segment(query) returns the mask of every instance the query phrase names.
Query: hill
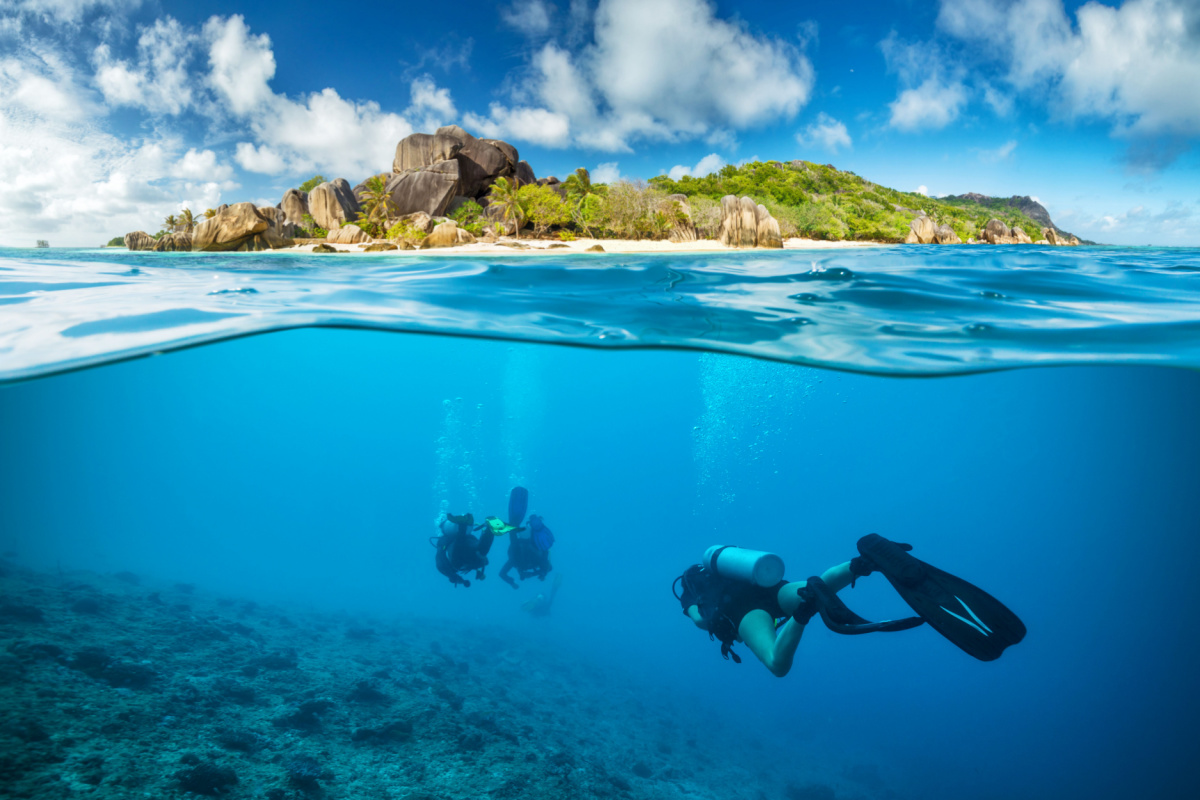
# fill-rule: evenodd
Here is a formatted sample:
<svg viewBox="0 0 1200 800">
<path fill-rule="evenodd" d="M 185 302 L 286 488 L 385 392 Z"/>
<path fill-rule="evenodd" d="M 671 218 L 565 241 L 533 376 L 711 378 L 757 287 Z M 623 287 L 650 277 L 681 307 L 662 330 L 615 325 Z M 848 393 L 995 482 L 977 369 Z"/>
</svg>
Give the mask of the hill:
<svg viewBox="0 0 1200 800">
<path fill-rule="evenodd" d="M 1029 197 L 995 198 L 974 194 L 937 198 L 888 188 L 831 166 L 796 160 L 788 162 L 752 162 L 739 167 L 729 165 L 706 177 L 687 176 L 675 181 L 664 175 L 650 179 L 650 183 L 669 193 L 715 201 L 727 194 L 751 197 L 768 208 L 780 224 L 784 237 L 795 235 L 827 240 L 865 240 L 903 242 L 911 220 L 922 211 L 939 224 L 949 224 L 964 241 L 977 236 L 989 219 L 998 218 L 1010 227 L 1022 227 L 1036 242 L 1045 226 L 1057 229 L 1045 208 Z"/>
</svg>

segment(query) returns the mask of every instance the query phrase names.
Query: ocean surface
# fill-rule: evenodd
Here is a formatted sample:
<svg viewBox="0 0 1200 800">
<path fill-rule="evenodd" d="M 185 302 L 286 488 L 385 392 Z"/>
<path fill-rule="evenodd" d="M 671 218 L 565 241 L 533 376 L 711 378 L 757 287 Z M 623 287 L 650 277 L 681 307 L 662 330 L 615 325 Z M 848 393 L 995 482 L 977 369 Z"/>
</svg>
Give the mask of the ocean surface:
<svg viewBox="0 0 1200 800">
<path fill-rule="evenodd" d="M 1200 250 L 902 246 L 833 251 L 668 255 L 445 257 L 154 254 L 107 250 L 0 250 L 0 775 L 12 797 L 184 797 L 208 766 L 238 773 L 212 794 L 246 799 L 547 797 L 949 800 L 953 798 L 1193 798 L 1200 783 L 1200 644 L 1191 624 L 1200 595 Z M 847 638 L 810 624 L 788 677 L 774 679 L 741 644 L 736 665 L 682 615 L 670 584 L 712 544 L 736 544 L 779 553 L 796 580 L 856 556 L 855 541 L 870 531 L 914 545 L 915 555 L 981 585 L 1022 616 L 1029 635 L 995 662 L 976 662 L 928 628 Z M 522 484 L 556 536 L 550 578 L 511 588 L 497 578 L 508 542 L 497 539 L 486 579 L 457 589 L 434 570 L 433 526 L 441 511 L 503 515 L 511 486 Z M 867 577 L 841 596 L 866 618 L 899 617 L 907 609 L 882 577 Z M 562 578 L 548 617 L 521 609 Z M 388 698 L 371 706 L 367 683 Z"/>
</svg>

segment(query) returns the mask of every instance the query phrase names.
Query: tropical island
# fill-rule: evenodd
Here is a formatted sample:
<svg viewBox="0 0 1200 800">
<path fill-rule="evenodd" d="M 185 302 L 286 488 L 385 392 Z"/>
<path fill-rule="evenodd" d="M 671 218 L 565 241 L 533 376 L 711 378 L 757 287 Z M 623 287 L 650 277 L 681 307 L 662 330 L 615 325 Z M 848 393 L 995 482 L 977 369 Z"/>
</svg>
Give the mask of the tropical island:
<svg viewBox="0 0 1200 800">
<path fill-rule="evenodd" d="M 206 210 L 199 218 L 189 208 L 167 218 L 158 233 L 132 232 L 109 242 L 132 250 L 229 252 L 303 248 L 318 252 L 420 250 L 474 245 L 526 249 L 655 249 L 692 249 L 812 247 L 875 244 L 1021 244 L 1080 245 L 1080 239 L 1056 227 L 1045 208 L 1029 197 L 993 198 L 975 194 L 937 198 L 887 188 L 831 166 L 802 161 L 770 161 L 726 166 L 712 175 L 596 184 L 582 167 L 562 181 L 553 176 L 539 178 L 513 145 L 500 140 L 476 138 L 455 124 L 430 133 L 412 133 L 397 144 L 391 172 L 374 175 L 353 186 L 343 177 L 328 181 L 321 174 L 288 191 L 274 208 L 246 202 Z"/>
</svg>

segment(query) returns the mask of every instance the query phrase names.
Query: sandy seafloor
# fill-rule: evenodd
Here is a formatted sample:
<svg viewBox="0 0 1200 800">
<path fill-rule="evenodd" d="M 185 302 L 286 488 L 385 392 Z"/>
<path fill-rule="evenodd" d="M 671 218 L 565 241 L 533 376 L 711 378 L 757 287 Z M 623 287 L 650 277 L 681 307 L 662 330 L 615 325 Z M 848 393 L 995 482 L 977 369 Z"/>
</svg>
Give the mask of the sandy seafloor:
<svg viewBox="0 0 1200 800">
<path fill-rule="evenodd" d="M 0 561 L 0 779 L 4 798 L 183 798 L 197 796 L 283 800 L 353 798 L 436 800 L 455 798 L 718 798 L 817 800 L 897 797 L 872 765 L 810 762 L 739 731 L 671 688 L 667 675 L 660 691 L 646 691 L 653 678 L 579 657 L 530 618 L 520 631 L 399 615 L 367 617 L 271 606 L 124 572 L 44 574 Z"/>
</svg>

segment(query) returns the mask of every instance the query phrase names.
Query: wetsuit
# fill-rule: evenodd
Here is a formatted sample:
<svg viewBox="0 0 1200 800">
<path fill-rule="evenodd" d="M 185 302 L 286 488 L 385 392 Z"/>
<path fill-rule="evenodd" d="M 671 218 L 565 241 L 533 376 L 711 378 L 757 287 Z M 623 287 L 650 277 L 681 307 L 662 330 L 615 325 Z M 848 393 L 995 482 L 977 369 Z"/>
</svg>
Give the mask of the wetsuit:
<svg viewBox="0 0 1200 800">
<path fill-rule="evenodd" d="M 454 585 L 470 586 L 470 582 L 462 577 L 460 573 L 476 570 L 476 579 L 485 578 L 483 571 L 488 563 L 487 555 L 494 540 L 493 532 L 486 525 L 481 536 L 477 537 L 470 533 L 470 526 L 466 524 L 459 524 L 456 530 L 442 535 L 437 542 L 435 565 L 439 572 L 448 577 Z"/>
<path fill-rule="evenodd" d="M 517 584 L 509 574 L 512 569 L 516 569 L 521 580 L 536 576 L 543 580 L 552 568 L 548 556 L 548 551 L 542 550 L 535 545 L 531 536 L 527 533 L 523 536 L 519 533 L 514 533 L 510 541 L 507 560 L 500 572 L 500 577 L 510 585 L 516 588 Z"/>
</svg>

